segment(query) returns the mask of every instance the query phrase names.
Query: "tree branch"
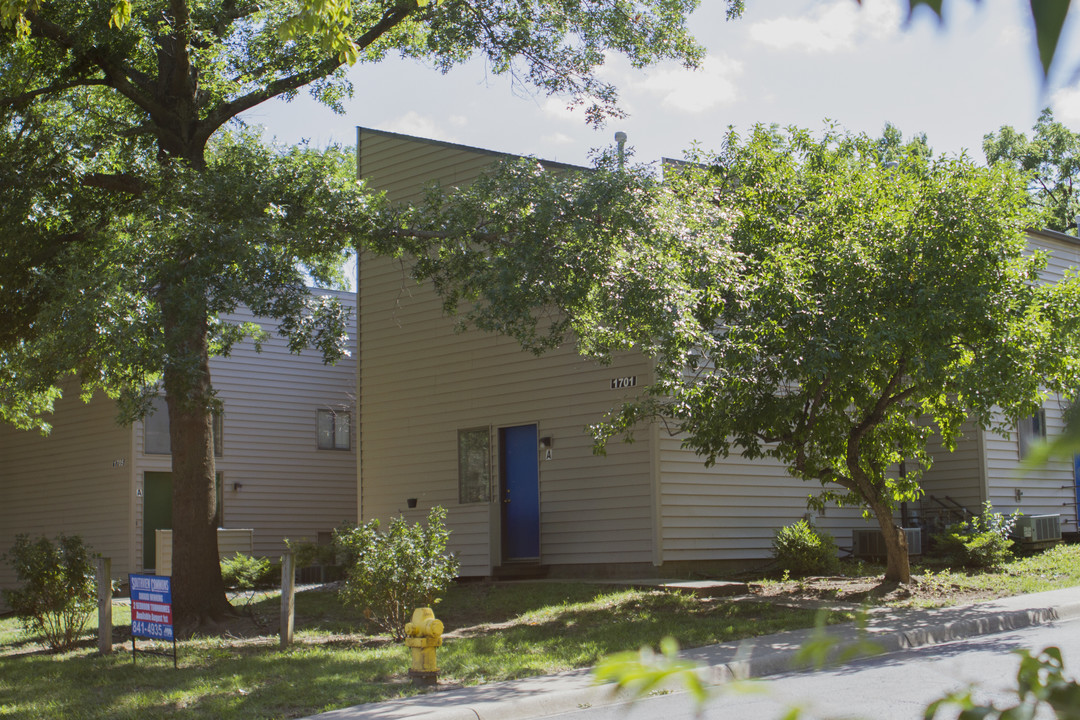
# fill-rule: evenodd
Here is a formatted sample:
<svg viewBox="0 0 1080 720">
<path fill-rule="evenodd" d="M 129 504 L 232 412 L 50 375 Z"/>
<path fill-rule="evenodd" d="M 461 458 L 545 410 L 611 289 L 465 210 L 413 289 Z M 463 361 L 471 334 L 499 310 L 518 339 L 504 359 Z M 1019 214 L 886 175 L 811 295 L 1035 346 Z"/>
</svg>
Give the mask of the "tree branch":
<svg viewBox="0 0 1080 720">
<path fill-rule="evenodd" d="M 906 370 L 907 358 L 901 357 L 894 372 L 874 407 L 852 430 L 849 436 L 849 449 L 853 440 L 856 444 L 873 427 L 881 421 L 886 410 L 892 405 L 908 397 L 918 388 L 914 385 L 895 395 L 892 394 L 900 383 Z"/>
<path fill-rule="evenodd" d="M 207 115 L 202 122 L 202 132 L 207 138 L 222 125 L 233 117 L 274 97 L 290 91 L 295 90 L 332 73 L 344 63 L 338 57 L 331 57 L 305 71 L 277 80 L 260 89 L 219 106 Z M 379 21 L 357 39 L 357 45 L 362 49 L 367 47 L 408 18 L 417 8 L 416 4 L 406 2 L 387 10 Z"/>
<path fill-rule="evenodd" d="M 5 106 L 16 110 L 25 107 L 36 98 L 45 95 L 61 92 L 79 87 L 106 86 L 107 84 L 104 80 L 84 77 L 78 80 L 54 84 L 16 95 L 0 97 L 0 106 Z"/>
<path fill-rule="evenodd" d="M 41 17 L 40 12 L 32 12 L 27 15 L 34 33 L 51 41 L 72 52 L 80 61 L 84 61 L 97 67 L 104 73 L 106 80 L 100 84 L 112 87 L 142 110 L 152 115 L 162 115 L 165 109 L 159 104 L 152 101 L 152 87 L 149 78 L 143 73 L 117 64 L 96 46 L 85 52 L 79 52 L 77 43 L 70 33 L 58 25 Z"/>
<path fill-rule="evenodd" d="M 80 182 L 84 187 L 92 187 L 114 192 L 121 192 L 134 195 L 140 195 L 145 189 L 145 184 L 135 176 L 128 174 L 110 174 L 92 173 L 83 177 Z"/>
</svg>

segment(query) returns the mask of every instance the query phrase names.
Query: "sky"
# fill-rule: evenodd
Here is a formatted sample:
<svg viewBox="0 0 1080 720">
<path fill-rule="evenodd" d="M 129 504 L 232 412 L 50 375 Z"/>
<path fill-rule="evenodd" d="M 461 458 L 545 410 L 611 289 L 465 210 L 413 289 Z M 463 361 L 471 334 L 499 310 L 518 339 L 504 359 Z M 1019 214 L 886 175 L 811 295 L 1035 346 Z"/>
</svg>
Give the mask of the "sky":
<svg viewBox="0 0 1080 720">
<path fill-rule="evenodd" d="M 907 136 L 925 132 L 935 153 L 963 153 L 982 162 L 982 137 L 1006 124 L 1028 132 L 1044 106 L 1053 107 L 1056 119 L 1080 130 L 1080 42 L 1080 11 L 1076 2 L 1063 31 L 1058 58 L 1048 83 L 1043 82 L 1034 42 L 1028 2 L 1024 0 L 946 0 L 944 23 L 925 7 L 908 19 L 906 0 L 800 0 L 747 0 L 743 18 L 727 22 L 721 0 L 704 0 L 689 25 L 708 54 L 698 70 L 686 70 L 673 63 L 636 70 L 618 56 L 610 56 L 599 74 L 619 88 L 622 108 L 629 115 L 596 130 L 586 123 L 583 112 L 567 110 L 565 99 L 545 97 L 509 77 L 492 75 L 481 61 L 471 61 L 444 75 L 416 60 L 390 59 L 349 70 L 356 92 L 338 115 L 302 94 L 291 102 L 268 101 L 243 117 L 279 142 L 353 145 L 356 125 L 563 162 L 587 165 L 590 150 L 613 145 L 615 131 L 626 131 L 637 162 L 679 157 L 695 143 L 707 150 L 717 148 L 729 125 L 743 131 L 759 122 L 821 130 L 829 120 L 851 131 L 877 135 L 889 121 Z"/>
</svg>

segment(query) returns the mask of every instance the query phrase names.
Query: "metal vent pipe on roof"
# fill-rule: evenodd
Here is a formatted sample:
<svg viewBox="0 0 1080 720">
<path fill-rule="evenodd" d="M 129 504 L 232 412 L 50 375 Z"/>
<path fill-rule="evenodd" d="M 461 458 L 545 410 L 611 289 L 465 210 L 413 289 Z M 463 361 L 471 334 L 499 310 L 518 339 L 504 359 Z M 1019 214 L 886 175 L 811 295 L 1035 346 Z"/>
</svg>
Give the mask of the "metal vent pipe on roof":
<svg viewBox="0 0 1080 720">
<path fill-rule="evenodd" d="M 617 131 L 614 136 L 618 147 L 618 160 L 619 168 L 623 169 L 625 162 L 625 144 L 627 140 L 627 134 L 622 131 Z"/>
</svg>

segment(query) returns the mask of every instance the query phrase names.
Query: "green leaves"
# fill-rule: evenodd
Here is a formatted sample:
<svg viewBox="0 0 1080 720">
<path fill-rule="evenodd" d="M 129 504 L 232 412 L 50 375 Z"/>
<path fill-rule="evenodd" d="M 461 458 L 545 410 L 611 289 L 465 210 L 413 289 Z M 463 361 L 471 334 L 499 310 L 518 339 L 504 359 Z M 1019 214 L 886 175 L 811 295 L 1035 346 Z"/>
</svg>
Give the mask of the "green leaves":
<svg viewBox="0 0 1080 720">
<path fill-rule="evenodd" d="M 113 28 L 120 29 L 130 22 L 132 13 L 132 4 L 131 0 L 116 0 L 112 8 L 109 21 L 109 26 Z"/>
<path fill-rule="evenodd" d="M 1036 40 L 1044 76 L 1048 76 L 1057 50 L 1062 29 L 1069 10 L 1070 0 L 1030 0 L 1033 23 L 1035 28 Z"/>
<path fill-rule="evenodd" d="M 458 568 L 457 560 L 446 549 L 449 533 L 445 526 L 446 510 L 437 506 L 430 510 L 425 524 L 407 522 L 402 516 L 391 519 L 385 532 L 381 532 L 378 519 L 359 526 L 337 528 L 334 534 L 335 545 L 346 558 L 346 580 L 339 592 L 345 602 L 361 609 L 371 625 L 389 634 L 396 640 L 404 639 L 404 627 L 416 608 L 434 606 L 456 576 Z"/>
<path fill-rule="evenodd" d="M 44 537 L 32 542 L 26 534 L 16 536 L 15 544 L 2 558 L 10 562 L 21 587 L 2 591 L 5 599 L 27 629 L 44 635 L 46 643 L 54 651 L 67 651 L 77 643 L 96 605 L 96 585 L 92 551 L 84 545 L 80 537 L 59 535 L 54 543 Z"/>
<path fill-rule="evenodd" d="M 1029 190 L 1040 213 L 1039 222 L 1045 227 L 1064 232 L 1069 231 L 1075 226 L 1075 219 L 1080 212 L 1080 135 L 1054 119 L 1051 109 L 1043 110 L 1033 129 L 1030 138 L 1005 125 L 996 133 L 984 135 L 983 148 L 988 163 L 1005 163 L 1025 174 L 1029 183 Z"/>
<path fill-rule="evenodd" d="M 593 670 L 594 682 L 598 684 L 613 684 L 616 689 L 630 691 L 632 698 L 643 698 L 653 692 L 669 689 L 673 686 L 689 691 L 700 709 L 708 698 L 708 692 L 699 675 L 697 662 L 678 658 L 678 644 L 672 637 L 665 637 L 660 644 L 660 653 L 656 653 L 652 648 L 642 647 L 639 652 L 618 653 L 604 658 Z"/>
<path fill-rule="evenodd" d="M 926 710 L 923 717 L 927 720 L 933 720 L 943 708 L 956 707 L 959 711 L 958 720 L 1024 720 L 1044 716 L 1040 713 L 1048 708 L 1058 720 L 1080 720 L 1080 684 L 1064 676 L 1064 664 L 1061 652 L 1057 647 L 1050 646 L 1045 648 L 1036 655 L 1026 649 L 1014 651 L 1021 658 L 1017 676 L 1017 703 L 1001 709 L 994 703 L 984 705 L 976 702 L 971 687 L 966 691 L 951 694 L 934 702 Z"/>
<path fill-rule="evenodd" d="M 48 407 L 60 377 L 78 371 L 86 396 L 98 389 L 122 399 L 125 418 L 140 417 L 145 386 L 155 384 L 168 366 L 193 376 L 200 374 L 200 359 L 169 340 L 165 310 L 170 307 L 174 321 L 209 334 L 213 354 L 229 354 L 232 344 L 248 337 L 260 339 L 262 328 L 225 325 L 219 318 L 244 305 L 263 318 L 275 318 L 294 352 L 313 345 L 331 362 L 348 353 L 347 314 L 341 304 L 329 298 L 311 297 L 305 286 L 311 281 L 333 282 L 351 251 L 350 237 L 366 228 L 377 204 L 352 177 L 351 154 L 333 148 L 320 152 L 301 147 L 285 150 L 265 145 L 249 134 L 228 134 L 211 144 L 206 169 L 148 165 L 138 194 L 92 208 L 93 194 L 75 187 L 71 210 L 87 207 L 84 217 L 98 225 L 66 242 L 54 239 L 47 226 L 24 221 L 0 241 L 7 262 L 0 271 L 0 293 L 12 292 L 15 298 L 27 298 L 26 286 L 43 288 L 34 303 L 26 307 L 22 325 L 9 316 L 10 335 L 0 322 L 0 372 L 15 379 L 0 394 L 6 417 L 25 426 Z M 47 197 L 42 191 L 29 194 L 24 208 Z M 44 254 L 27 251 L 39 242 Z"/>
</svg>

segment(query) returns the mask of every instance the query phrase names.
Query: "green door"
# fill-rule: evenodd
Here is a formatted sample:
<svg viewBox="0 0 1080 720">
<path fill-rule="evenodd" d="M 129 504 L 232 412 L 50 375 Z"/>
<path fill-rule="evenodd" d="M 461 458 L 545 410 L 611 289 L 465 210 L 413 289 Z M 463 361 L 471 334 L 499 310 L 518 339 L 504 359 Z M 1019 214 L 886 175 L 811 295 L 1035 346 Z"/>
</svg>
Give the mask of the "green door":
<svg viewBox="0 0 1080 720">
<path fill-rule="evenodd" d="M 156 565 L 156 540 L 155 531 L 159 529 L 172 529 L 172 480 L 170 472 L 145 472 L 144 478 L 143 518 L 144 530 L 144 550 L 143 569 L 152 570 Z"/>
</svg>

